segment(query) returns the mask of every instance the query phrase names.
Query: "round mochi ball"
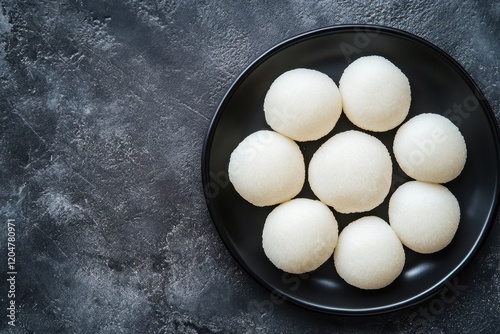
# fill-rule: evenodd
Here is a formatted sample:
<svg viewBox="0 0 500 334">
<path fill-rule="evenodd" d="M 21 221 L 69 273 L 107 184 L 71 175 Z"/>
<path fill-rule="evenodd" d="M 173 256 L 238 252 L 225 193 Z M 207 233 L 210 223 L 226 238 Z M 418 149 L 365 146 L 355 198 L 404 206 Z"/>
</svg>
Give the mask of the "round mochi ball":
<svg viewBox="0 0 500 334">
<path fill-rule="evenodd" d="M 447 246 L 453 238 L 457 230 L 460 219 L 460 209 L 459 204 L 455 196 L 443 185 L 418 181 L 410 181 L 400 186 L 392 195 L 389 202 L 389 221 L 391 226 L 398 236 L 404 245 L 416 252 L 427 254 L 436 252 Z"/>
<path fill-rule="evenodd" d="M 228 170 L 229 178 L 235 189 L 245 200 L 257 206 L 267 206 L 282 203 L 296 196 L 302 188 L 305 181 L 305 166 L 304 159 L 299 147 L 293 140 L 273 131 L 261 130 L 249 135 L 235 148 L 230 157 Z"/>
<path fill-rule="evenodd" d="M 379 132 L 390 130 L 402 123 L 408 114 L 411 101 L 411 91 L 408 79 L 398 67 L 382 56 L 367 56 L 359 58 L 350 64 L 344 71 L 339 82 L 339 89 L 342 97 L 343 109 L 346 115 L 351 122 L 362 129 Z"/>
<path fill-rule="evenodd" d="M 456 178 L 462 171 L 465 165 L 467 156 L 467 151 L 464 138 L 457 127 L 447 118 L 438 114 L 429 113 L 425 113 L 415 116 L 403 124 L 398 130 L 395 136 L 393 147 L 395 157 L 402 170 L 409 176 L 417 180 L 438 183 L 446 183 Z"/>
<path fill-rule="evenodd" d="M 380 289 L 392 283 L 401 273 L 405 262 L 405 255 L 403 247 L 397 236 L 388 224 L 380 218 L 373 216 L 367 216 L 352 222 L 343 229 L 339 236 L 334 255 L 334 262 L 338 275 L 349 284 L 362 289 Z"/>
<path fill-rule="evenodd" d="M 264 109 L 266 121 L 272 129 L 297 141 L 310 141 L 319 139 L 329 133 L 335 126 L 341 114 L 342 108 L 342 100 L 337 86 L 332 79 L 325 74 L 315 70 L 300 68 L 285 72 L 272 83 L 264 99 Z"/>
<path fill-rule="evenodd" d="M 316 200 L 297 198 L 277 206 L 268 216 L 263 227 L 262 243 L 265 254 L 276 267 L 288 273 L 299 274 L 311 271 L 316 269 L 332 256 L 338 237 L 338 224 L 331 210 L 324 204 Z"/>
<path fill-rule="evenodd" d="M 355 130 L 351 130 L 337 134 L 324 143 L 314 154 L 310 162 L 308 172 L 308 180 L 314 194 L 323 202 L 341 213 L 349 213 L 369 211 L 381 204 L 389 192 L 392 179 L 392 161 L 385 145 L 378 139 L 371 135 Z"/>
</svg>

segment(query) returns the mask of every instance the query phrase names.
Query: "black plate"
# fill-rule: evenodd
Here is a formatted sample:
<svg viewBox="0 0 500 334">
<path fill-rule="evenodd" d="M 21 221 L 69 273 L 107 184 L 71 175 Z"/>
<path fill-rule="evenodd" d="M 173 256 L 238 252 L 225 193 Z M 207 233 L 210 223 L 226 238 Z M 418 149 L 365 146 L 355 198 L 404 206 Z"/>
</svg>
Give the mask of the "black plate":
<svg viewBox="0 0 500 334">
<path fill-rule="evenodd" d="M 499 185 L 499 137 L 496 122 L 491 109 L 480 90 L 463 68 L 442 50 L 420 38 L 405 32 L 385 27 L 357 25 L 331 27 L 309 32 L 290 39 L 274 47 L 249 66 L 230 88 L 214 116 L 206 138 L 202 160 L 203 184 L 210 214 L 223 241 L 237 261 L 259 282 L 276 294 L 285 296 L 287 300 L 312 309 L 336 314 L 375 314 L 399 309 L 419 302 L 435 293 L 467 263 L 480 246 L 495 218 Z M 374 291 L 365 291 L 350 286 L 337 275 L 332 259 L 313 272 L 302 276 L 286 274 L 274 267 L 266 257 L 261 246 L 261 233 L 266 216 L 274 207 L 257 208 L 243 200 L 228 181 L 227 168 L 231 152 L 245 137 L 255 131 L 269 128 L 264 119 L 263 102 L 267 90 L 275 78 L 287 70 L 299 67 L 315 69 L 326 73 L 337 83 L 348 64 L 357 58 L 365 55 L 380 55 L 390 60 L 404 72 L 409 79 L 412 91 L 412 101 L 408 118 L 420 113 L 429 112 L 442 114 L 458 125 L 465 138 L 468 150 L 467 162 L 461 176 L 446 185 L 455 195 L 460 203 L 462 218 L 456 235 L 450 245 L 436 254 L 420 255 L 405 248 L 407 260 L 402 274 L 388 287 Z M 332 133 L 317 142 L 299 143 L 307 164 L 316 149 L 335 133 L 356 128 L 343 114 Z M 390 194 L 382 205 L 368 213 L 344 215 L 334 212 L 341 229 L 350 222 L 364 215 L 377 215 L 387 221 L 387 205 Z M 397 187 L 409 179 L 395 164 L 391 194 Z M 391 151 L 395 130 L 373 134 L 384 142 Z M 298 197 L 315 198 L 307 182 Z"/>
</svg>

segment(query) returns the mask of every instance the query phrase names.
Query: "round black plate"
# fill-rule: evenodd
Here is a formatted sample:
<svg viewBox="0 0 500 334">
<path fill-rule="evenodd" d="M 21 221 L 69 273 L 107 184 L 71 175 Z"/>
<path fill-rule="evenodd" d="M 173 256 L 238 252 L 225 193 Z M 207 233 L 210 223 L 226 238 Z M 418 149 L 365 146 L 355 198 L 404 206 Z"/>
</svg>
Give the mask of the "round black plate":
<svg viewBox="0 0 500 334">
<path fill-rule="evenodd" d="M 474 82 L 461 66 L 439 48 L 420 38 L 405 32 L 385 27 L 357 25 L 329 27 L 306 33 L 288 40 L 274 47 L 249 66 L 230 88 L 213 118 L 205 143 L 202 161 L 203 184 L 210 214 L 223 241 L 237 261 L 257 280 L 273 292 L 275 301 L 278 295 L 305 307 L 330 313 L 345 314 L 375 314 L 399 309 L 419 302 L 435 293 L 469 261 L 484 239 L 495 217 L 499 185 L 499 138 L 497 126 L 491 108 Z M 274 207 L 258 208 L 243 200 L 228 181 L 227 168 L 231 152 L 245 137 L 255 131 L 269 128 L 264 119 L 263 102 L 266 93 L 273 80 L 285 71 L 299 67 L 315 69 L 326 73 L 337 83 L 348 64 L 357 58 L 365 55 L 379 55 L 387 58 L 402 70 L 409 79 L 412 91 L 412 102 L 408 118 L 424 112 L 439 113 L 449 118 L 459 127 L 466 140 L 469 155 L 465 168 L 459 177 L 446 185 L 456 196 L 460 204 L 462 216 L 458 231 L 451 244 L 440 252 L 429 255 L 416 254 L 405 247 L 407 260 L 402 274 L 388 287 L 374 291 L 365 291 L 350 286 L 339 277 L 334 268 L 333 260 L 329 260 L 317 270 L 302 276 L 287 274 L 274 267 L 266 257 L 261 246 L 261 233 L 266 216 Z M 387 204 L 391 193 L 400 185 L 410 179 L 398 168 L 393 158 L 395 168 L 391 192 L 383 204 L 368 213 L 344 215 L 334 212 L 341 229 L 353 220 L 366 215 L 375 215 L 387 220 Z M 356 128 L 343 114 L 334 130 L 324 138 L 315 142 L 299 143 L 307 164 L 318 147 L 335 133 Z M 384 142 L 391 151 L 395 130 L 383 133 L 371 133 Z M 298 197 L 315 198 L 307 182 Z"/>
</svg>

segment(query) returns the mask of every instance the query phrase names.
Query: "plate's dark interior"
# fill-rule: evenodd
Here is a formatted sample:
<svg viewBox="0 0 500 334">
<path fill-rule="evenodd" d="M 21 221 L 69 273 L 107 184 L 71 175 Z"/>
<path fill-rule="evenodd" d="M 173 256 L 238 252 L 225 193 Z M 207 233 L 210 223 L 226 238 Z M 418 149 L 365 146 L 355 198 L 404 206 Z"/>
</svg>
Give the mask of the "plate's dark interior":
<svg viewBox="0 0 500 334">
<path fill-rule="evenodd" d="M 362 26 L 346 26 L 323 29 L 302 35 L 278 45 L 260 58 L 246 70 L 228 92 L 214 118 L 206 140 L 203 158 L 203 180 L 209 209 L 216 227 L 225 243 L 238 262 L 256 279 L 276 293 L 282 294 L 292 301 L 310 308 L 335 313 L 363 314 L 384 312 L 413 304 L 431 295 L 463 266 L 481 243 L 494 217 L 498 188 L 498 133 L 491 110 L 484 98 L 470 78 L 461 67 L 443 52 L 426 42 L 409 34 L 392 29 Z M 258 208 L 248 203 L 237 194 L 227 178 L 227 167 L 231 152 L 246 136 L 255 131 L 269 128 L 265 122 L 262 106 L 266 91 L 276 77 L 288 70 L 299 67 L 315 69 L 327 73 L 337 84 L 347 64 L 364 55 L 380 55 L 386 57 L 402 70 L 409 79 L 412 91 L 412 102 L 408 118 L 420 113 L 431 112 L 444 115 L 458 125 L 467 142 L 468 158 L 464 171 L 458 178 L 446 185 L 455 195 L 460 203 L 462 216 L 458 231 L 451 244 L 440 252 L 429 255 L 416 254 L 405 247 L 407 260 L 402 274 L 388 287 L 375 291 L 364 291 L 350 286 L 337 275 L 331 259 L 309 275 L 297 276 L 283 273 L 272 265 L 263 252 L 261 245 L 261 233 L 266 216 L 274 207 Z M 308 163 L 315 150 L 335 133 L 357 128 L 343 115 L 332 132 L 320 141 L 299 144 Z M 334 212 L 341 229 L 351 221 L 365 215 L 376 215 L 386 220 L 389 195 L 385 203 L 368 213 L 344 215 Z M 398 167 L 393 158 L 395 168 L 391 193 L 408 178 Z M 383 133 L 372 133 L 386 144 L 391 152 L 395 130 Z M 299 197 L 315 198 L 306 182 Z"/>
</svg>

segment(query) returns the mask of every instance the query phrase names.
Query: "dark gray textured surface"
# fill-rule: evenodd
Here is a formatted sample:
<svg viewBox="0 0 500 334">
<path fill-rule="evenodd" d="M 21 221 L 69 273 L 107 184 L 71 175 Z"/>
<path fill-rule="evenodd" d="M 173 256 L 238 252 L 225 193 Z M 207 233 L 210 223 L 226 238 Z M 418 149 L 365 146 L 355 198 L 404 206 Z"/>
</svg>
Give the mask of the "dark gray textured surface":
<svg viewBox="0 0 500 334">
<path fill-rule="evenodd" d="M 498 2 L 455 1 L 430 4 L 425 1 L 376 1 L 370 6 L 361 1 L 319 1 L 313 4 L 305 1 L 231 3 L 187 1 L 13 1 L 3 0 L 0 18 L 0 182 L 1 244 L 0 331 L 22 333 L 262 333 L 412 332 L 454 333 L 459 332 L 500 333 L 500 226 L 496 222 L 484 247 L 472 263 L 458 277 L 458 283 L 466 288 L 443 304 L 439 296 L 403 311 L 375 317 L 351 318 L 316 313 L 288 303 L 276 305 L 270 302 L 270 293 L 243 272 L 224 247 L 207 213 L 201 186 L 200 165 L 203 140 L 218 103 L 239 73 L 264 51 L 284 39 L 315 28 L 342 23 L 370 23 L 387 25 L 414 33 L 441 47 L 463 65 L 482 89 L 500 120 L 499 65 L 500 6 Z M 6 325 L 6 221 L 9 217 L 17 221 L 17 327 Z"/>
</svg>

